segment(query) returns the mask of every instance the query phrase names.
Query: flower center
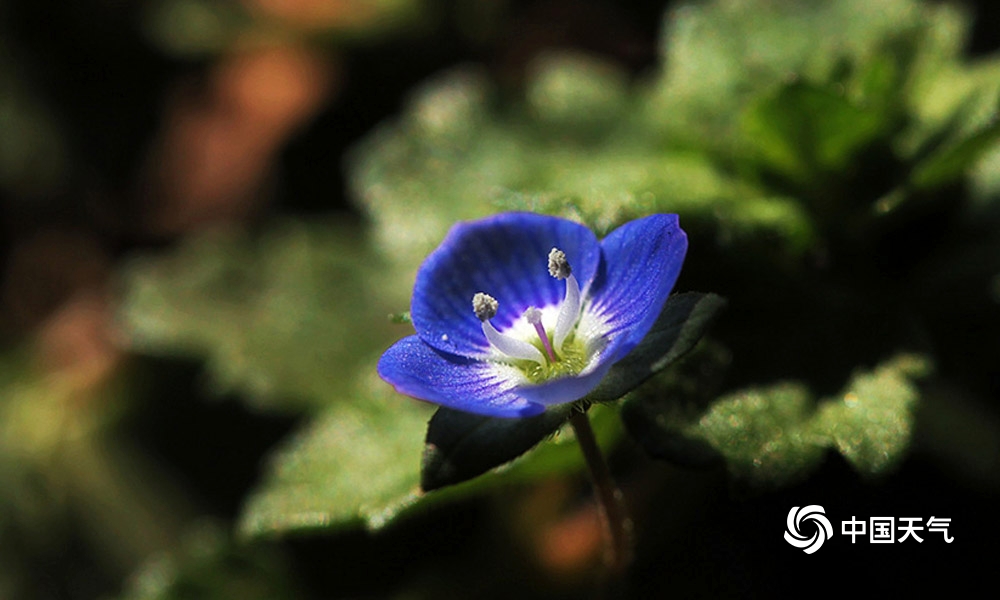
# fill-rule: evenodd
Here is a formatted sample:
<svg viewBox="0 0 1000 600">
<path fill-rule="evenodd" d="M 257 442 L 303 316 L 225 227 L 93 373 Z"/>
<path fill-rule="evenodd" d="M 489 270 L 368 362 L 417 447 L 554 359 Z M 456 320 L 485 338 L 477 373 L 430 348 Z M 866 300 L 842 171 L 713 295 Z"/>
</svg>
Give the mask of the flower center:
<svg viewBox="0 0 1000 600">
<path fill-rule="evenodd" d="M 555 316 L 532 305 L 522 315 L 524 320 L 533 330 L 534 336 L 526 335 L 523 328 L 512 327 L 505 333 L 498 331 L 490 321 L 496 314 L 499 306 L 497 299 L 483 292 L 476 293 L 472 300 L 474 312 L 481 322 L 484 334 L 492 347 L 503 357 L 521 368 L 531 383 L 536 383 L 557 377 L 578 374 L 586 365 L 586 347 L 574 333 L 579 320 L 582 306 L 581 291 L 564 252 L 554 247 L 548 255 L 548 269 L 551 276 L 567 283 L 563 301 L 559 304 Z M 551 331 L 546 329 L 543 320 L 547 313 L 556 321 Z"/>
</svg>

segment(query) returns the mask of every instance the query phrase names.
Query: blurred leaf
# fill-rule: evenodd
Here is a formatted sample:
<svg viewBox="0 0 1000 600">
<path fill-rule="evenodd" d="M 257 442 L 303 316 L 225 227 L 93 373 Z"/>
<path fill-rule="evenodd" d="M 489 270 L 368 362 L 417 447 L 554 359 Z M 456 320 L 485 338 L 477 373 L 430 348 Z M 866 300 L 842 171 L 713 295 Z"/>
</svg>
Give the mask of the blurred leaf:
<svg viewBox="0 0 1000 600">
<path fill-rule="evenodd" d="M 1000 201 L 1000 143 L 996 143 L 986 151 L 981 159 L 973 168 L 971 174 L 971 183 L 973 195 L 980 205 Z"/>
<path fill-rule="evenodd" d="M 733 179 L 699 153 L 666 151 L 659 140 L 651 140 L 642 125 L 623 120 L 597 124 L 581 106 L 555 117 L 552 106 L 502 112 L 491 107 L 492 92 L 480 73 L 462 69 L 428 83 L 415 95 L 402 119 L 387 125 L 356 148 L 348 164 L 355 195 L 375 222 L 378 246 L 398 261 L 415 266 L 420 258 L 432 250 L 455 221 L 477 218 L 502 210 L 524 210 L 554 214 L 582 221 L 601 234 L 635 217 L 655 212 L 679 213 L 685 225 L 716 229 L 720 241 L 760 238 L 781 243 L 782 250 L 796 256 L 811 244 L 813 234 L 810 219 L 795 202 L 766 195 L 759 189 Z M 590 67 L 578 56 L 567 58 L 548 57 L 550 67 L 539 72 L 541 78 L 593 77 L 591 71 L 602 71 L 603 62 Z M 573 87 L 568 83 L 538 82 L 537 87 Z M 548 98 L 560 107 L 569 102 Z M 593 80 L 579 84 L 594 87 Z M 603 99 L 592 102 L 605 107 Z"/>
<path fill-rule="evenodd" d="M 220 52 L 233 43 L 241 32 L 251 24 L 251 17 L 237 3 L 224 3 L 201 0 L 155 0 L 144 5 L 143 25 L 147 36 L 162 48 L 180 56 L 193 56 L 213 52 Z"/>
<path fill-rule="evenodd" d="M 252 536 L 318 529 L 337 529 L 362 525 L 374 529 L 381 527 L 407 505 L 417 501 L 421 442 L 429 413 L 426 407 L 382 389 L 389 386 L 374 384 L 371 392 L 355 401 L 347 399 L 335 403 L 280 447 L 269 459 L 263 482 L 246 500 L 238 528 L 242 534 Z"/>
<path fill-rule="evenodd" d="M 343 0 L 339 2 L 257 2 L 244 6 L 240 3 L 217 2 L 210 0 L 157 0 L 144 7 L 143 26 L 147 35 L 162 48 L 177 55 L 190 56 L 223 52 L 246 39 L 269 40 L 287 38 L 318 37 L 338 44 L 367 41 L 426 24 L 428 12 L 422 0 Z"/>
<path fill-rule="evenodd" d="M 855 107 L 842 95 L 807 83 L 797 82 L 780 87 L 775 94 L 763 97 L 748 108 L 743 120 L 743 137 L 767 168 L 782 174 L 800 184 L 807 185 L 816 181 L 818 175 L 843 169 L 848 165 L 854 154 L 884 131 L 885 119 L 879 111 Z"/>
<path fill-rule="evenodd" d="M 384 316 L 406 300 L 393 294 L 403 290 L 384 283 L 390 279 L 386 267 L 365 250 L 365 242 L 350 225 L 284 223 L 255 239 L 237 231 L 218 231 L 190 239 L 170 255 L 138 257 L 126 268 L 121 312 L 131 346 L 139 351 L 157 354 L 182 354 L 206 358 L 213 385 L 221 392 L 239 391 L 259 408 L 290 409 L 321 405 L 337 399 L 365 359 L 391 339 L 393 326 Z"/>
<path fill-rule="evenodd" d="M 827 447 L 836 448 L 863 476 L 879 475 L 897 464 L 908 449 L 912 433 L 913 411 L 918 394 L 912 379 L 924 376 L 929 369 L 927 360 L 913 355 L 901 355 L 870 372 L 855 375 L 841 397 L 815 403 L 806 387 L 798 383 L 784 383 L 762 388 L 751 388 L 719 398 L 699 416 L 694 417 L 654 398 L 638 396 L 626 405 L 631 431 L 636 427 L 661 451 L 661 456 L 669 459 L 673 450 L 679 451 L 682 462 L 690 462 L 692 449 L 701 456 L 694 462 L 712 462 L 713 451 L 724 459 L 731 473 L 739 478 L 766 485 L 781 485 L 803 477 L 819 463 Z"/>
<path fill-rule="evenodd" d="M 120 600 L 225 600 L 237 598 L 244 600 L 270 600 L 306 598 L 306 594 L 294 583 L 287 560 L 273 547 L 236 546 L 219 525 L 209 522 L 198 522 L 187 530 L 178 549 L 149 560 L 125 585 Z"/>
<path fill-rule="evenodd" d="M 852 204 L 874 202 L 902 184 L 914 151 L 933 132 L 944 132 L 950 150 L 926 166 L 927 178 L 952 178 L 983 150 L 983 142 L 957 143 L 983 126 L 982 102 L 1000 83 L 989 61 L 967 67 L 960 58 L 970 19 L 961 9 L 908 0 L 792 2 L 719 0 L 685 5 L 666 12 L 662 68 L 641 85 L 631 84 L 608 62 L 577 53 L 548 53 L 529 65 L 524 102 L 500 103 L 482 74 L 465 69 L 431 81 L 419 91 L 399 121 L 384 127 L 355 151 L 351 165 L 353 190 L 377 223 L 377 242 L 400 261 L 426 255 L 452 223 L 506 209 L 532 210 L 581 220 L 601 234 L 634 217 L 656 212 L 677 212 L 694 234 L 702 233 L 724 247 L 777 246 L 774 256 L 801 257 L 821 243 L 856 213 Z M 859 216 L 846 237 L 865 240 L 869 216 Z M 949 120 L 970 97 L 974 110 Z M 891 203 L 906 203 L 909 192 Z"/>
<path fill-rule="evenodd" d="M 417 265 L 440 241 L 456 221 L 481 217 L 491 213 L 489 186 L 497 185 L 511 174 L 525 169 L 518 156 L 510 156 L 512 143 L 507 133 L 499 130 L 488 121 L 487 101 L 491 90 L 483 73 L 470 69 L 451 73 L 428 82 L 414 93 L 400 122 L 383 126 L 356 147 L 348 158 L 348 169 L 354 194 L 374 222 L 375 241 L 382 250 L 401 264 Z"/>
<path fill-rule="evenodd" d="M 902 354 L 871 372 L 856 375 L 841 397 L 822 402 L 813 420 L 808 427 L 809 433 L 823 439 L 825 444 L 836 448 L 859 472 L 869 475 L 877 475 L 895 466 L 908 448 L 912 436 L 913 412 L 920 394 L 912 380 L 926 376 L 930 370 L 929 362 L 922 357 Z"/>
<path fill-rule="evenodd" d="M 646 108 L 649 121 L 670 132 L 671 137 L 730 153 L 729 143 L 745 105 L 758 95 L 783 84 L 791 77 L 821 85 L 833 83 L 842 63 L 863 64 L 890 35 L 900 31 L 919 31 L 919 24 L 932 17 L 912 0 L 886 0 L 876 3 L 860 0 L 829 0 L 806 3 L 784 0 L 778 1 L 756 0 L 744 1 L 720 0 L 714 2 L 692 3 L 666 12 L 661 50 L 665 67 L 661 76 L 654 81 Z"/>
<path fill-rule="evenodd" d="M 806 388 L 799 384 L 780 384 L 768 388 L 748 390 L 722 398 L 699 420 L 692 433 L 703 439 L 723 455 L 731 472 L 738 477 L 766 483 L 779 485 L 803 476 L 817 464 L 823 455 L 823 447 L 803 429 L 803 424 L 811 417 L 815 406 Z"/>
<path fill-rule="evenodd" d="M 962 139 L 989 125 L 995 118 L 1000 97 L 1000 58 L 993 56 L 969 64 L 954 60 L 943 62 L 939 60 L 931 67 L 926 68 L 910 86 L 906 97 L 909 109 L 913 117 L 913 130 L 902 140 L 901 151 L 908 155 L 916 154 L 918 150 L 927 145 L 927 140 L 936 136 L 948 139 Z"/>
<path fill-rule="evenodd" d="M 1000 141 L 1000 114 L 994 120 L 975 132 L 943 148 L 917 165 L 911 177 L 912 184 L 918 188 L 931 188 L 951 182 L 966 174 Z"/>
<path fill-rule="evenodd" d="M 112 395 L 120 391 L 111 386 L 90 387 L 96 383 L 91 373 L 80 371 L 46 372 L 23 349 L 0 355 L 0 486 L 1 526 L 5 517 L 19 522 L 19 526 L 35 536 L 44 537 L 67 508 L 68 493 L 73 484 L 74 471 L 62 464 L 68 451 L 76 452 L 75 464 L 86 464 L 88 457 L 79 453 L 110 423 L 117 412 Z"/>
<path fill-rule="evenodd" d="M 107 569 L 131 570 L 139 559 L 172 544 L 177 524 L 183 519 L 187 508 L 151 459 L 129 441 L 116 436 L 119 416 L 136 390 L 120 370 L 101 360 L 84 361 L 56 368 L 33 353 L 29 343 L 0 355 L 0 556 L 14 554 L 17 566 L 28 566 L 40 551 L 65 539 L 68 523 L 78 520 L 72 535 L 100 556 Z"/>
<path fill-rule="evenodd" d="M 561 52 L 541 56 L 533 62 L 526 92 L 528 108 L 541 123 L 580 130 L 602 129 L 620 117 L 628 105 L 629 95 L 627 73 L 618 65 L 583 55 Z"/>
</svg>

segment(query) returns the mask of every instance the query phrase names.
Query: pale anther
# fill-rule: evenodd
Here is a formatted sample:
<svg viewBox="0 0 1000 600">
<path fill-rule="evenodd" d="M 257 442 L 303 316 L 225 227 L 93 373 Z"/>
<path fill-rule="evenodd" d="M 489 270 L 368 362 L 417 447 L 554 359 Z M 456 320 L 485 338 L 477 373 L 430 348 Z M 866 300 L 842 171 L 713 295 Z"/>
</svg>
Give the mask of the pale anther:
<svg viewBox="0 0 1000 600">
<path fill-rule="evenodd" d="M 557 279 L 563 280 L 567 278 L 571 275 L 572 271 L 565 253 L 557 248 L 552 248 L 548 256 L 548 269 L 551 276 Z"/>
<path fill-rule="evenodd" d="M 472 301 L 473 309 L 476 316 L 479 320 L 486 321 L 494 317 L 498 310 L 498 301 L 490 295 L 480 292 L 474 295 Z"/>
</svg>

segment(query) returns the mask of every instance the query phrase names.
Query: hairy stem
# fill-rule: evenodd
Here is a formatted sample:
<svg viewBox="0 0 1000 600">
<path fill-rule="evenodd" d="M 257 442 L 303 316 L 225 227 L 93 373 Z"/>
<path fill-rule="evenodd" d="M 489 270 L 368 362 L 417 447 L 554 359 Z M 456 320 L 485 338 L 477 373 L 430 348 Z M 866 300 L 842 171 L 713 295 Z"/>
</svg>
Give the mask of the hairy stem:
<svg viewBox="0 0 1000 600">
<path fill-rule="evenodd" d="M 612 574 L 621 574 L 632 560 L 632 523 L 625 505 L 623 496 L 613 479 L 606 461 L 597 443 L 588 415 L 584 412 L 574 412 L 570 421 L 590 472 L 604 527 L 607 544 L 606 549 L 606 561 Z"/>
</svg>

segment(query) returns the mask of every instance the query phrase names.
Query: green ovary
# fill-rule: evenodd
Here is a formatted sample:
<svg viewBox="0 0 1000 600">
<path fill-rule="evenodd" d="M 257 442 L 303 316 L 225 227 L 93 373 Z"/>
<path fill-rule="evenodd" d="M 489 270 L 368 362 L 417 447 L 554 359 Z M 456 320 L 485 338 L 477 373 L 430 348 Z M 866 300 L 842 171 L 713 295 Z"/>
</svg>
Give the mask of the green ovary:
<svg viewBox="0 0 1000 600">
<path fill-rule="evenodd" d="M 555 352 L 557 360 L 553 362 L 547 359 L 544 365 L 529 361 L 517 361 L 517 365 L 524 373 L 529 382 L 533 384 L 539 384 L 551 380 L 568 376 L 574 376 L 581 372 L 587 364 L 586 348 L 584 343 L 576 341 L 576 334 L 571 334 L 564 342 L 560 351 Z M 540 341 L 535 344 L 544 355 L 545 350 Z"/>
</svg>

